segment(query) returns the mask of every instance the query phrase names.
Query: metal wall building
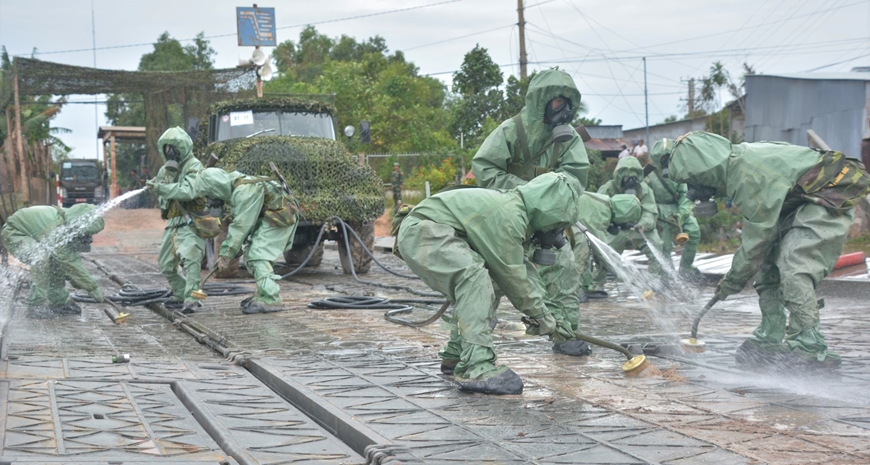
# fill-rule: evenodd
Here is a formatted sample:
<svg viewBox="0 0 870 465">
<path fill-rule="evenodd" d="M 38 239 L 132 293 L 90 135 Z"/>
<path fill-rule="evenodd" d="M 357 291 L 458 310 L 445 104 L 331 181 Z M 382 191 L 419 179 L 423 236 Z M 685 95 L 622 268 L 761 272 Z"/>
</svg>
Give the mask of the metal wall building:
<svg viewBox="0 0 870 465">
<path fill-rule="evenodd" d="M 868 121 L 870 102 L 870 73 L 856 72 L 841 73 L 812 73 L 781 75 L 746 75 L 746 95 L 745 140 L 749 142 L 764 141 L 783 141 L 798 145 L 808 146 L 807 129 L 813 129 L 833 150 L 839 150 L 849 157 L 862 159 L 862 146 L 870 146 L 870 127 Z"/>
</svg>

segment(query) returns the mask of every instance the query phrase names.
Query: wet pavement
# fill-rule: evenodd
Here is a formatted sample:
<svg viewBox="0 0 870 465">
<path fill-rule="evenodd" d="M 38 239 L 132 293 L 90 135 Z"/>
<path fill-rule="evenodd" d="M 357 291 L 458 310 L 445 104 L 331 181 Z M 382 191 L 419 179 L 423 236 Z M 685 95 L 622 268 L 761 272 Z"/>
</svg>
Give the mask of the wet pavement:
<svg viewBox="0 0 870 465">
<path fill-rule="evenodd" d="M 500 360 L 521 375 L 526 385 L 523 395 L 498 397 L 458 392 L 451 379 L 440 374 L 437 353 L 448 334 L 438 323 L 419 329 L 386 322 L 382 310 L 315 310 L 305 307 L 312 300 L 338 295 L 376 295 L 394 298 L 421 298 L 414 293 L 361 283 L 342 273 L 336 251 L 327 248 L 322 266 L 281 282 L 287 310 L 276 314 L 242 315 L 238 297 L 210 297 L 200 311 L 188 317 L 134 307 L 130 321 L 115 326 L 96 304 L 84 304 L 84 315 L 45 320 L 32 318 L 12 289 L 0 289 L 0 318 L 5 318 L 0 369 L 0 448 L 0 463 L 391 463 L 660 463 L 664 464 L 811 463 L 870 463 L 870 402 L 865 395 L 870 376 L 868 363 L 868 287 L 857 283 L 825 282 L 822 327 L 830 346 L 843 356 L 843 365 L 835 375 L 749 373 L 736 365 L 732 354 L 761 318 L 756 303 L 749 291 L 718 304 L 701 323 L 699 337 L 707 343 L 706 353 L 688 354 L 671 349 L 687 334 L 695 314 L 711 296 L 712 288 L 687 288 L 645 301 L 611 282 L 612 298 L 582 305 L 580 330 L 621 343 L 653 343 L 662 347 L 651 360 L 659 372 L 640 378 L 626 378 L 621 374 L 622 355 L 597 347 L 591 357 L 576 358 L 553 354 L 547 340 L 523 335 L 518 313 L 503 300 L 494 339 Z M 133 242 L 108 238 L 91 257 L 105 269 L 142 288 L 164 286 L 155 263 L 159 229 L 140 231 Z M 426 292 L 420 281 L 392 276 L 375 266 L 362 279 Z M 194 339 L 182 326 L 200 328 L 231 359 Z M 419 321 L 431 315 L 439 305 L 433 304 L 401 317 Z M 380 251 L 376 257 L 388 266 L 408 273 L 400 260 Z M 92 261 L 87 264 L 107 289 L 119 289 Z M 112 355 L 131 353 L 131 363 L 112 364 Z"/>
</svg>

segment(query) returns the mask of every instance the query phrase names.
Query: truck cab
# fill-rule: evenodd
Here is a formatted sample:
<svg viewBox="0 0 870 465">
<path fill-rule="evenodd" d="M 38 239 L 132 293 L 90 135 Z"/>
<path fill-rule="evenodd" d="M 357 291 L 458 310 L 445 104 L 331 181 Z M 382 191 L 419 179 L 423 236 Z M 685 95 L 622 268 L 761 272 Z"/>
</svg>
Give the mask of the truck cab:
<svg viewBox="0 0 870 465">
<path fill-rule="evenodd" d="M 80 159 L 78 160 L 68 160 L 61 162 L 59 178 L 60 187 L 59 194 L 62 199 L 63 207 L 67 208 L 78 203 L 100 204 L 105 200 L 105 186 L 100 161 L 93 159 Z"/>
</svg>

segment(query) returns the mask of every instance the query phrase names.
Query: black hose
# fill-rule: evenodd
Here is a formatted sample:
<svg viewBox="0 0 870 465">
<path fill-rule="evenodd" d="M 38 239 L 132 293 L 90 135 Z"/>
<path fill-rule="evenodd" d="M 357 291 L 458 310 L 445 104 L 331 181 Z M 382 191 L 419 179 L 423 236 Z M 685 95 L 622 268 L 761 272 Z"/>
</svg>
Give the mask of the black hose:
<svg viewBox="0 0 870 465">
<path fill-rule="evenodd" d="M 691 339 L 697 339 L 697 333 L 700 321 L 704 316 L 719 300 L 718 296 L 713 296 L 704 307 L 695 319 L 693 323 L 691 334 Z"/>
<path fill-rule="evenodd" d="M 592 336 L 586 335 L 577 331 L 574 331 L 574 335 L 576 339 L 582 340 L 588 343 L 594 344 L 602 347 L 611 349 L 619 352 L 623 354 L 629 360 L 633 359 L 633 355 L 625 348 L 618 344 L 602 339 Z"/>
</svg>

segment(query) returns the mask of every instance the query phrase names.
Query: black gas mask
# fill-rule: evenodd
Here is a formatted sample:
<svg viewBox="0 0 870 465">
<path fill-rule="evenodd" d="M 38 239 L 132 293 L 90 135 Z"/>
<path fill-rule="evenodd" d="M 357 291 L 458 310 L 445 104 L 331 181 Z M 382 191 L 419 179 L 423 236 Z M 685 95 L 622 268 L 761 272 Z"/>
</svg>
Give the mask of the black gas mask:
<svg viewBox="0 0 870 465">
<path fill-rule="evenodd" d="M 624 176 L 622 179 L 622 185 L 625 194 L 633 195 L 637 195 L 637 190 L 638 182 L 636 176 Z"/>
<path fill-rule="evenodd" d="M 669 175 L 669 159 L 670 155 L 668 154 L 662 157 L 660 170 L 661 168 L 661 174 L 663 178 L 667 179 Z"/>
<path fill-rule="evenodd" d="M 71 240 L 70 245 L 72 249 L 78 252 L 91 252 L 91 245 L 93 241 L 93 236 L 87 234 L 77 236 Z"/>
<path fill-rule="evenodd" d="M 164 167 L 167 171 L 176 172 L 179 170 L 179 163 L 180 155 L 177 148 L 174 145 L 166 144 L 163 146 L 163 150 L 166 161 Z"/>
<path fill-rule="evenodd" d="M 540 247 L 534 251 L 532 259 L 533 263 L 544 266 L 550 266 L 556 263 L 556 254 L 553 248 L 562 248 L 567 244 L 567 240 L 564 234 L 564 228 L 558 228 L 548 231 L 536 231 L 532 237 L 532 243 Z"/>
<path fill-rule="evenodd" d="M 718 204 L 712 199 L 715 194 L 717 189 L 713 187 L 692 184 L 688 184 L 687 197 L 691 201 L 696 202 L 694 211 L 696 217 L 707 217 L 715 215 L 718 211 Z"/>
<path fill-rule="evenodd" d="M 225 203 L 222 199 L 213 197 L 206 197 L 206 209 L 208 212 L 209 216 L 217 217 L 219 218 L 223 216 L 223 212 Z"/>
<path fill-rule="evenodd" d="M 573 137 L 573 133 L 569 124 L 573 121 L 574 116 L 570 100 L 563 98 L 563 103 L 555 108 L 553 108 L 552 101 L 548 102 L 545 112 L 545 119 L 553 133 L 553 138 L 554 142 L 565 142 L 569 140 Z"/>
<path fill-rule="evenodd" d="M 635 227 L 637 223 L 626 222 L 628 223 L 619 224 L 611 223 L 609 227 L 607 228 L 607 232 L 612 235 L 616 235 L 622 230 L 629 230 Z"/>
</svg>

